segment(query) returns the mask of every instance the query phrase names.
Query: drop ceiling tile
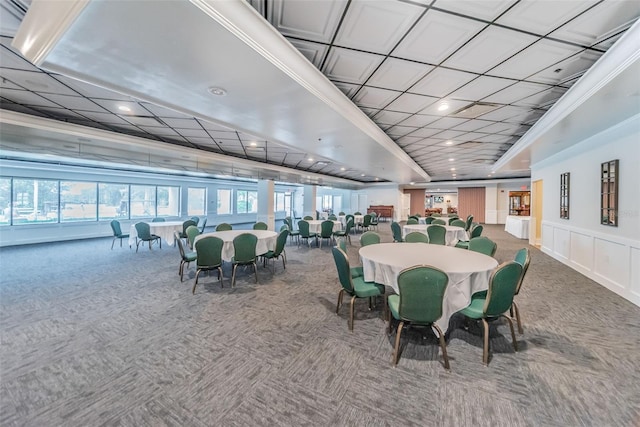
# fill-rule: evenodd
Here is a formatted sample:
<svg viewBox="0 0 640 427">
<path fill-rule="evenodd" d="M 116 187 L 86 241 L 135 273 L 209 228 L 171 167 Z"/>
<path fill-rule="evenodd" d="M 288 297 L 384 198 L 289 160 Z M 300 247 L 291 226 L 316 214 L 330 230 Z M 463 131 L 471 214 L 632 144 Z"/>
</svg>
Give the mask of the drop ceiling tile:
<svg viewBox="0 0 640 427">
<path fill-rule="evenodd" d="M 418 128 L 413 127 L 403 126 L 394 126 L 385 131 L 390 136 L 397 137 L 401 137 L 406 135 L 416 130 Z"/>
<path fill-rule="evenodd" d="M 490 112 L 480 117 L 483 120 L 500 121 L 504 121 L 512 117 L 527 113 L 531 111 L 529 108 L 510 106 L 505 106 L 498 109 Z"/>
<path fill-rule="evenodd" d="M 581 76 L 601 57 L 602 53 L 593 51 L 586 50 L 546 69 L 534 75 L 527 78 L 526 80 L 540 82 L 548 84 L 559 84 L 563 82 L 569 81 Z"/>
<path fill-rule="evenodd" d="M 62 94 L 69 95 L 78 95 L 77 93 L 44 72 L 40 72 L 19 70 L 8 68 L 0 68 L 0 77 L 5 78 L 18 85 L 33 91 L 36 92 L 41 92 Z"/>
<path fill-rule="evenodd" d="M 449 98 L 454 99 L 475 101 L 476 100 L 480 100 L 496 92 L 516 83 L 516 80 L 486 76 L 480 76 L 475 80 L 462 87 L 449 95 Z"/>
<path fill-rule="evenodd" d="M 603 40 L 593 45 L 593 47 L 601 50 L 605 51 L 612 47 L 617 41 L 623 35 L 625 30 L 624 30 L 605 38 L 604 38 L 600 40 Z"/>
<path fill-rule="evenodd" d="M 383 56 L 333 47 L 330 52 L 326 62 L 324 71 L 325 75 L 331 79 L 349 83 L 363 83 L 373 72 L 380 64 L 384 58 Z"/>
<path fill-rule="evenodd" d="M 364 86 L 354 98 L 354 102 L 359 106 L 374 108 L 381 108 L 389 103 L 393 99 L 401 93 L 399 92 L 383 89 L 373 88 Z M 403 111 L 396 108 L 395 111 Z"/>
<path fill-rule="evenodd" d="M 452 146 L 456 148 L 456 144 L 462 142 L 474 141 L 485 136 L 486 136 L 486 133 L 480 133 L 484 131 L 480 130 L 479 132 L 468 132 L 460 135 L 456 137 L 450 139 L 456 143 Z M 490 122 L 488 123 L 492 123 L 494 122 Z"/>
<path fill-rule="evenodd" d="M 511 136 L 495 134 L 489 134 L 479 138 L 476 138 L 476 141 L 478 141 L 486 143 L 504 143 L 511 140 L 512 138 Z"/>
<path fill-rule="evenodd" d="M 183 118 L 192 119 L 192 117 L 175 111 L 167 108 L 158 106 L 147 102 L 141 102 L 140 104 L 154 115 L 164 118 Z"/>
<path fill-rule="evenodd" d="M 167 137 L 173 137 L 178 138 L 179 136 L 173 129 L 165 127 L 154 127 L 140 126 L 140 128 L 151 134 L 162 138 Z"/>
<path fill-rule="evenodd" d="M 397 144 L 402 147 L 417 143 L 425 138 L 421 137 L 408 135 L 409 136 L 404 136 L 400 138 L 396 141 Z"/>
<path fill-rule="evenodd" d="M 374 74 L 367 82 L 367 85 L 397 90 L 404 91 L 412 85 L 434 67 L 409 61 L 392 58 L 387 58 Z"/>
<path fill-rule="evenodd" d="M 131 101 L 132 97 L 109 90 L 73 79 L 62 75 L 56 75 L 55 79 L 59 81 L 63 84 L 69 87 L 74 91 L 89 98 L 112 99 L 118 100 Z"/>
<path fill-rule="evenodd" d="M 342 15 L 347 2 L 346 0 L 326 1 L 318 0 L 306 1 L 302 2 L 298 1 L 275 0 L 267 3 L 271 13 L 270 13 L 272 25 L 285 36 L 290 36 L 322 42 L 330 42 L 330 41 Z"/>
<path fill-rule="evenodd" d="M 439 129 L 448 129 L 469 121 L 469 119 L 464 118 L 448 117 L 444 117 L 434 122 L 429 125 L 430 128 Z"/>
<path fill-rule="evenodd" d="M 387 1 L 375 1 L 353 0 L 350 4 L 349 8 L 334 43 L 341 46 L 384 54 L 388 54 L 424 10 L 424 8 L 406 3 Z"/>
<path fill-rule="evenodd" d="M 488 21 L 492 21 L 517 1 L 515 0 L 437 0 L 434 7 L 454 12 L 471 17 Z"/>
<path fill-rule="evenodd" d="M 399 97 L 389 105 L 388 105 L 387 109 L 397 111 L 412 113 L 418 112 L 437 101 L 437 98 L 427 96 L 417 95 L 406 93 Z"/>
<path fill-rule="evenodd" d="M 544 106 L 550 107 L 548 104 L 553 103 L 559 99 L 566 91 L 565 88 L 552 88 L 517 101 L 512 104 L 519 106 L 537 107 Z"/>
<path fill-rule="evenodd" d="M 196 119 L 192 118 L 186 119 L 188 118 L 178 118 L 164 117 L 160 117 L 163 122 L 172 127 L 178 129 L 195 129 L 202 130 L 202 127 Z"/>
<path fill-rule="evenodd" d="M 551 8 L 548 2 L 540 1 L 530 1 L 520 2 L 499 18 L 496 22 L 503 25 L 527 31 L 541 35 L 545 35 L 567 22 L 590 7 L 597 3 L 597 0 L 575 0 L 571 1 L 564 1 L 554 2 Z"/>
<path fill-rule="evenodd" d="M 360 86 L 358 85 L 347 83 L 337 82 L 333 82 L 335 86 L 339 89 L 349 98 L 351 98 L 356 92 Z"/>
<path fill-rule="evenodd" d="M 2 60 L 0 63 L 0 68 L 10 68 L 22 70 L 39 72 L 41 70 L 36 67 L 17 53 L 6 47 L 2 46 L 0 49 L 0 53 Z"/>
<path fill-rule="evenodd" d="M 488 74 L 517 79 L 523 79 L 541 70 L 566 59 L 583 50 L 577 47 L 549 40 L 541 40 L 489 71 Z"/>
<path fill-rule="evenodd" d="M 575 19 L 550 34 L 550 37 L 569 41 L 587 46 L 598 43 L 602 40 L 619 31 L 630 26 L 640 15 L 640 2 L 636 1 L 612 1 L 608 2 L 602 2 Z"/>
<path fill-rule="evenodd" d="M 422 127 L 430 124 L 439 119 L 439 117 L 435 116 L 415 114 L 398 124 L 409 126 Z"/>
<path fill-rule="evenodd" d="M 441 131 L 440 129 L 423 128 L 419 129 L 406 136 L 414 137 L 427 138 L 431 137 L 436 134 L 440 133 Z"/>
<path fill-rule="evenodd" d="M 484 101 L 506 104 L 510 104 L 520 99 L 522 99 L 544 90 L 549 86 L 535 83 L 523 82 L 519 82 L 484 99 Z"/>
<path fill-rule="evenodd" d="M 56 94 L 44 93 L 40 93 L 40 95 L 69 109 L 78 110 L 90 111 L 97 112 L 106 112 L 105 108 L 86 98 L 79 96 L 73 96 Z"/>
<path fill-rule="evenodd" d="M 368 116 L 371 118 L 375 116 L 380 110 L 381 109 L 370 108 L 359 106 L 362 111 Z"/>
<path fill-rule="evenodd" d="M 534 36 L 503 28 L 490 26 L 445 61 L 444 65 L 473 72 L 484 73 L 537 40 Z"/>
<path fill-rule="evenodd" d="M 511 123 L 518 123 L 522 124 L 525 123 L 532 124 L 540 118 L 545 112 L 538 110 L 531 110 L 524 113 L 505 119 L 506 122 Z"/>
<path fill-rule="evenodd" d="M 463 101 L 447 99 L 443 99 L 420 111 L 422 114 L 426 114 L 440 116 L 446 116 L 470 104 L 468 101 Z M 447 104 L 448 108 L 441 111 L 438 109 Z"/>
<path fill-rule="evenodd" d="M 25 90 L 25 89 L 20 86 L 15 84 L 10 81 L 3 78 L 0 78 L 0 88 L 6 89 Z"/>
<path fill-rule="evenodd" d="M 447 96 L 453 91 L 471 81 L 478 76 L 475 74 L 438 67 L 409 89 L 409 92 L 419 94 L 432 96 L 440 98 Z"/>
<path fill-rule="evenodd" d="M 60 108 L 42 107 L 38 107 L 38 111 L 49 114 L 55 117 L 63 120 L 70 117 L 74 117 L 79 119 L 83 119 L 85 115 L 81 115 L 71 110 Z"/>
<path fill-rule="evenodd" d="M 130 124 L 123 119 L 114 114 L 106 112 L 81 111 L 76 113 L 85 117 L 102 123 L 109 124 L 121 125 L 126 126 Z"/>
<path fill-rule="evenodd" d="M 451 128 L 454 130 L 472 132 L 483 128 L 492 124 L 494 122 L 487 120 L 474 119 L 458 125 Z"/>
<path fill-rule="evenodd" d="M 201 129 L 200 130 L 196 129 L 176 129 L 177 132 L 181 135 L 187 138 L 196 137 L 206 138 L 209 137 L 208 133 L 205 131 Z"/>
<path fill-rule="evenodd" d="M 505 123 L 495 123 L 486 127 L 481 130 L 482 133 L 487 133 L 491 134 L 496 133 L 503 132 L 510 129 L 515 130 L 518 128 L 518 125 L 511 124 Z"/>
<path fill-rule="evenodd" d="M 328 46 L 326 45 L 305 40 L 289 39 L 289 42 L 309 60 L 315 67 L 319 69 L 321 67 L 322 61 L 327 52 Z"/>
<path fill-rule="evenodd" d="M 434 64 L 438 64 L 462 45 L 470 38 L 481 30 L 485 24 L 472 20 L 433 10 L 429 10 L 392 53 L 393 56 Z"/>
<path fill-rule="evenodd" d="M 386 110 L 382 110 L 372 119 L 379 124 L 394 125 L 407 118 L 412 114 L 408 113 L 404 113 Z"/>
<path fill-rule="evenodd" d="M 446 139 L 451 139 L 464 134 L 465 132 L 456 131 L 452 130 L 445 130 L 433 135 L 435 138 Z"/>
<path fill-rule="evenodd" d="M 132 101 L 105 100 L 103 99 L 94 99 L 93 102 L 99 105 L 108 111 L 114 114 L 127 115 L 131 115 L 148 116 L 152 115 L 147 109 L 136 102 Z M 76 109 L 80 109 L 82 108 L 74 107 Z"/>
<path fill-rule="evenodd" d="M 60 106 L 37 94 L 24 90 L 10 89 L 6 88 L 8 89 L 3 89 L 0 93 L 0 97 L 4 98 L 19 104 L 23 104 L 33 106 L 41 106 L 48 107 L 59 108 Z"/>
</svg>

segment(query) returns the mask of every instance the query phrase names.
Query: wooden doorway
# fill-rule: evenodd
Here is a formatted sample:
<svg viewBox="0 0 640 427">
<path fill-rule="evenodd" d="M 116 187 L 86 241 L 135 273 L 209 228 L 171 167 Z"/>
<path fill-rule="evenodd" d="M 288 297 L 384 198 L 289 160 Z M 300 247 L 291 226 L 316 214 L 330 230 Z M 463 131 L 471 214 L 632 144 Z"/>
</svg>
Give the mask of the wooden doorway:
<svg viewBox="0 0 640 427">
<path fill-rule="evenodd" d="M 543 180 L 537 180 L 532 183 L 531 212 L 530 237 L 529 243 L 539 248 L 541 245 L 542 239 L 541 228 L 541 224 L 543 217 Z"/>
</svg>

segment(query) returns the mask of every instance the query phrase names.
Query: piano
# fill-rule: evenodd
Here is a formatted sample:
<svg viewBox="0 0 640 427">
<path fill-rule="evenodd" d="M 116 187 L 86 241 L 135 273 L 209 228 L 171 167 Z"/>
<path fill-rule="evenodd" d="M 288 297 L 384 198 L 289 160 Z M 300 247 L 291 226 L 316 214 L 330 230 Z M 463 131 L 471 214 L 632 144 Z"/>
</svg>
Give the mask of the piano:
<svg viewBox="0 0 640 427">
<path fill-rule="evenodd" d="M 379 216 L 380 220 L 388 219 L 393 220 L 394 206 L 392 205 L 371 205 L 367 210 L 367 214 L 374 212 Z"/>
</svg>

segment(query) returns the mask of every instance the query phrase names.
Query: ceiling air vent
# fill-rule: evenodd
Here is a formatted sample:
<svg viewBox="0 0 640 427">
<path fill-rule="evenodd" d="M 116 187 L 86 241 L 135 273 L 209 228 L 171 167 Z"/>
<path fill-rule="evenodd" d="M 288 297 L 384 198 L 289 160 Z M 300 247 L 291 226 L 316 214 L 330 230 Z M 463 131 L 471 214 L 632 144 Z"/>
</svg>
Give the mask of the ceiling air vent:
<svg viewBox="0 0 640 427">
<path fill-rule="evenodd" d="M 488 103 L 477 102 L 468 105 L 454 112 L 449 115 L 451 117 L 464 118 L 473 119 L 496 109 L 500 107 L 500 105 Z"/>
</svg>

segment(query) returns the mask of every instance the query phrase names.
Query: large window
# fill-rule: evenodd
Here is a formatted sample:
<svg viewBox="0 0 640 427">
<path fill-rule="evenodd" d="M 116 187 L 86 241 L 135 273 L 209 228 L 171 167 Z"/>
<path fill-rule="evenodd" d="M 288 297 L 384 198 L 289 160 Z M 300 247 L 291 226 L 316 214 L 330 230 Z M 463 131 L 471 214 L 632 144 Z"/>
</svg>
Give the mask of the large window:
<svg viewBox="0 0 640 427">
<path fill-rule="evenodd" d="M 180 216 L 180 187 L 174 186 L 157 186 L 157 216 Z"/>
<path fill-rule="evenodd" d="M 219 215 L 228 214 L 232 214 L 231 206 L 232 206 L 231 202 L 232 190 L 228 189 L 217 189 L 217 214 Z"/>
<path fill-rule="evenodd" d="M 99 183 L 98 186 L 99 201 L 98 208 L 98 216 L 99 220 L 110 220 L 120 218 L 128 218 L 129 214 L 129 184 L 121 184 Z"/>
<path fill-rule="evenodd" d="M 206 209 L 205 211 L 206 201 L 206 188 L 188 188 L 188 197 L 187 216 L 193 216 L 206 215 Z"/>
<path fill-rule="evenodd" d="M 274 210 L 277 212 L 285 211 L 285 193 L 277 192 L 275 193 L 274 194 Z"/>
<path fill-rule="evenodd" d="M 0 225 L 9 225 L 11 220 L 11 178 L 0 178 Z"/>
<path fill-rule="evenodd" d="M 97 186 L 95 182 L 60 181 L 60 203 L 61 205 L 60 214 L 62 222 L 75 221 L 95 221 L 97 218 Z"/>
<path fill-rule="evenodd" d="M 13 224 L 44 223 L 58 222 L 58 181 L 50 180 L 22 179 L 13 179 L 13 207 L 12 212 Z"/>
<path fill-rule="evenodd" d="M 130 218 L 156 217 L 156 187 L 154 186 L 131 185 L 130 190 L 131 195 L 130 208 Z"/>
<path fill-rule="evenodd" d="M 236 210 L 238 214 L 245 213 L 257 213 L 257 192 L 253 191 L 242 190 L 238 190 L 236 194 Z"/>
</svg>

